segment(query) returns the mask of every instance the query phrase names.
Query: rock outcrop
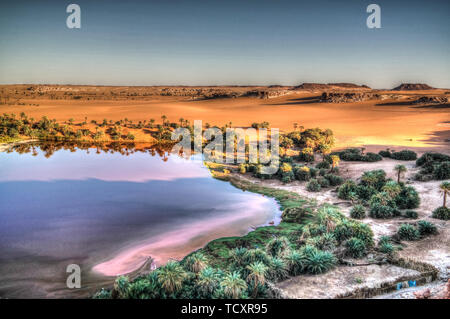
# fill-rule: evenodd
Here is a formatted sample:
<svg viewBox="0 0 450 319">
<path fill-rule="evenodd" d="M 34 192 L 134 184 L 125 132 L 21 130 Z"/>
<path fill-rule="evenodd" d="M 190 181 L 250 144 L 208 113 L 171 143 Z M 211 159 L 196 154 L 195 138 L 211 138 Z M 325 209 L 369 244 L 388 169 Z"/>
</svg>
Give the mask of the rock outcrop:
<svg viewBox="0 0 450 319">
<path fill-rule="evenodd" d="M 330 93 L 324 92 L 320 98 L 320 102 L 329 103 L 346 103 L 366 101 L 370 100 L 379 99 L 383 99 L 382 95 L 375 93 L 360 92 L 352 93 Z"/>
<path fill-rule="evenodd" d="M 297 86 L 292 89 L 299 90 L 297 89 L 312 90 L 326 90 L 351 89 L 369 89 L 371 88 L 365 85 L 359 85 L 351 83 L 330 83 L 326 84 L 322 83 L 304 83 L 302 84 Z"/>
<path fill-rule="evenodd" d="M 434 88 L 426 84 L 416 83 L 417 84 L 407 83 L 402 83 L 402 84 L 392 89 L 392 90 L 399 91 L 418 90 L 430 90 Z"/>
<path fill-rule="evenodd" d="M 412 104 L 445 104 L 449 103 L 449 99 L 448 97 L 434 96 L 423 96 L 412 102 Z"/>
</svg>

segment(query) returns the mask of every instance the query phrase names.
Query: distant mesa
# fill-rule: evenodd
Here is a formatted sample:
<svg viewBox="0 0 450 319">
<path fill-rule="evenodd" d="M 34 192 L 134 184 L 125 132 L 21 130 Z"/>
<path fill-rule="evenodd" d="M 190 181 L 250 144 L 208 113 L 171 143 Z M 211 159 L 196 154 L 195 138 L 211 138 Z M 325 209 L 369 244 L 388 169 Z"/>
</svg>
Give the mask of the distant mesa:
<svg viewBox="0 0 450 319">
<path fill-rule="evenodd" d="M 429 90 L 434 89 L 434 88 L 426 84 L 418 83 L 414 84 L 410 83 L 402 83 L 402 84 L 392 89 L 392 90 L 399 91 L 418 90 Z"/>
<path fill-rule="evenodd" d="M 330 83 L 326 84 L 322 83 L 304 83 L 300 85 L 293 88 L 296 89 L 317 90 L 339 89 L 369 89 L 371 88 L 366 85 L 359 85 L 352 83 Z"/>
</svg>

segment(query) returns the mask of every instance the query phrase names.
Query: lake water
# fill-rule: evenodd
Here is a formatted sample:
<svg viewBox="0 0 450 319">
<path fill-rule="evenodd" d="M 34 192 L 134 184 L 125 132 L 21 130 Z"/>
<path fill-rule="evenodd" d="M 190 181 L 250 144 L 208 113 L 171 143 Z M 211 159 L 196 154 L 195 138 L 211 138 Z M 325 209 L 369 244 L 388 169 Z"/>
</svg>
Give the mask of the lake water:
<svg viewBox="0 0 450 319">
<path fill-rule="evenodd" d="M 213 179 L 199 156 L 184 160 L 176 155 L 150 149 L 113 151 L 108 148 L 82 148 L 74 146 L 57 149 L 47 145 L 22 146 L 11 152 L 0 153 L 0 297 L 16 298 L 21 297 L 86 297 L 98 288 L 111 284 L 116 275 L 132 272 L 144 265 L 149 268 L 147 261 L 151 256 L 155 265 L 161 265 L 171 258 L 180 259 L 188 253 L 205 245 L 208 241 L 225 236 L 243 235 L 254 227 L 267 224 L 272 221 L 279 222 L 279 210 L 274 200 L 260 195 L 242 191 L 225 182 Z M 66 284 L 66 267 L 70 264 L 81 265 L 82 289 L 67 289 Z"/>
</svg>

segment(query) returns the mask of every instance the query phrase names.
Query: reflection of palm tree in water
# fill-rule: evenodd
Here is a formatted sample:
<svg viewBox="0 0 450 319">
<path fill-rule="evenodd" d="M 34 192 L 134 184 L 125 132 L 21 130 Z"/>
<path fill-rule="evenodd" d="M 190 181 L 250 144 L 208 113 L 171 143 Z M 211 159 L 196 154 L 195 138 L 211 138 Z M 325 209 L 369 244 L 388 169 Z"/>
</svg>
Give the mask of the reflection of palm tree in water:
<svg viewBox="0 0 450 319">
<path fill-rule="evenodd" d="M 169 158 L 172 145 L 149 145 L 145 143 L 122 143 L 118 142 L 104 143 L 91 143 L 69 142 L 34 142 L 32 143 L 25 143 L 14 145 L 11 149 L 11 151 L 21 154 L 31 153 L 32 156 L 37 156 L 40 150 L 46 158 L 52 157 L 55 152 L 61 150 L 68 150 L 71 152 L 84 151 L 89 155 L 91 149 L 95 149 L 95 154 L 100 154 L 103 152 L 106 154 L 111 153 L 109 154 L 120 153 L 121 155 L 128 156 L 138 152 L 150 154 L 153 157 L 157 155 L 165 162 L 167 162 Z M 183 157 L 183 152 L 181 152 L 178 156 Z"/>
</svg>

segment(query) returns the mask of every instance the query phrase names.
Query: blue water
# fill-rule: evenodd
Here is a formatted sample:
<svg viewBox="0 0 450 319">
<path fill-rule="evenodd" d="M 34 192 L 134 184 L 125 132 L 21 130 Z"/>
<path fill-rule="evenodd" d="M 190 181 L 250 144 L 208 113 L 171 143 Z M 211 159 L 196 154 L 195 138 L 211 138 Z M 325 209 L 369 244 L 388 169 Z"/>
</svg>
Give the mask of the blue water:
<svg viewBox="0 0 450 319">
<path fill-rule="evenodd" d="M 135 152 L 125 156 L 117 152 L 73 149 L 60 149 L 49 156 L 37 145 L 32 152 L 21 154 L 15 151 L 8 153 L 0 153 L 0 297 L 72 297 L 87 296 L 101 286 L 111 284 L 113 276 L 139 268 L 148 257 L 154 258 L 156 266 L 172 258 L 180 258 L 215 238 L 234 235 L 243 235 L 253 227 L 265 224 L 278 218 L 278 208 L 273 200 L 234 188 L 228 183 L 213 179 L 199 158 L 184 159 L 165 153 L 161 156 L 154 152 Z M 66 266 L 72 263 L 80 265 L 82 272 L 82 288 L 73 290 L 66 288 Z"/>
</svg>

